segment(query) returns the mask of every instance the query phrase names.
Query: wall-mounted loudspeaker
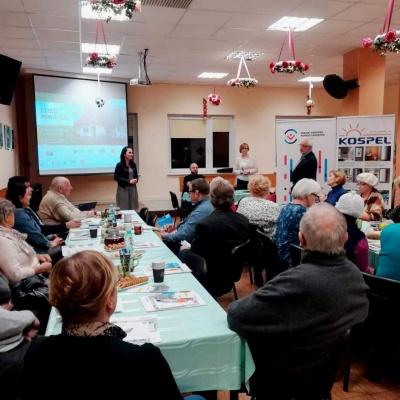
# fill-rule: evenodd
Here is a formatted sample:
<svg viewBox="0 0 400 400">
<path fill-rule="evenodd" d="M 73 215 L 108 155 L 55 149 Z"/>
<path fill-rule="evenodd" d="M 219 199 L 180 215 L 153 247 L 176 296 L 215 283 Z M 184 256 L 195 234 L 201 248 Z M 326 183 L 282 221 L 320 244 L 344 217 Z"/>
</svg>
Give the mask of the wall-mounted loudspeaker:
<svg viewBox="0 0 400 400">
<path fill-rule="evenodd" d="M 358 81 L 355 79 L 345 81 L 336 74 L 326 75 L 323 81 L 323 85 L 327 93 L 333 97 L 337 99 L 344 99 L 347 95 L 349 90 L 359 87 Z"/>
<path fill-rule="evenodd" d="M 9 105 L 11 104 L 12 99 L 22 63 L 19 61 L 0 54 L 0 72 L 1 70 L 0 79 L 0 104 Z"/>
</svg>

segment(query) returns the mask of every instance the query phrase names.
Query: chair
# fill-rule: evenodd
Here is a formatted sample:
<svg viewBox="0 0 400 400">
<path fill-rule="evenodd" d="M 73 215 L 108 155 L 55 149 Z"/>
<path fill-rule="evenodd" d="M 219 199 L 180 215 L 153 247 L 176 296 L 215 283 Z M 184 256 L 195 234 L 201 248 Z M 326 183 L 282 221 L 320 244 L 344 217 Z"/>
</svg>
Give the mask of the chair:
<svg viewBox="0 0 400 400">
<path fill-rule="evenodd" d="M 247 241 L 234 247 L 231 251 L 232 259 L 231 265 L 232 279 L 232 287 L 234 294 L 235 300 L 239 299 L 238 298 L 235 282 L 239 281 L 241 277 L 244 264 L 248 255 L 248 251 L 250 242 L 249 238 Z"/>
<path fill-rule="evenodd" d="M 201 284 L 205 281 L 207 274 L 207 266 L 206 261 L 204 258 L 189 250 L 184 250 L 179 253 L 179 257 L 192 271 L 192 273 Z"/>
<path fill-rule="evenodd" d="M 179 216 L 181 220 L 181 221 L 185 219 L 189 213 L 190 211 L 181 207 L 179 204 L 178 198 L 176 194 L 174 192 L 170 191 L 169 190 L 172 206 L 176 213 L 175 216 L 175 225 L 177 216 Z"/>
<path fill-rule="evenodd" d="M 290 244 L 289 250 L 291 258 L 291 263 L 292 267 L 297 267 L 299 264 L 300 266 L 301 258 L 301 253 L 303 249 L 301 246 L 297 245 L 292 243 L 293 244 Z"/>
<path fill-rule="evenodd" d="M 260 241 L 261 254 L 266 271 L 266 281 L 272 280 L 275 276 L 284 271 L 283 265 L 279 257 L 278 250 L 276 245 L 268 236 L 263 230 L 257 229 L 257 233 Z"/>
<path fill-rule="evenodd" d="M 157 214 L 153 213 L 149 213 L 148 216 L 147 225 L 155 227 L 156 222 L 158 218 Z"/>
<path fill-rule="evenodd" d="M 362 273 L 365 282 L 369 287 L 369 291 L 368 296 L 370 304 L 368 317 L 362 325 L 363 329 L 360 340 L 367 338 L 367 343 L 365 343 L 368 352 L 367 375 L 368 379 L 372 381 L 380 381 L 385 371 L 390 372 L 389 360 L 399 363 L 395 356 L 399 349 L 398 339 L 400 332 L 397 321 L 400 304 L 400 281 L 393 280 L 366 273 Z"/>
<path fill-rule="evenodd" d="M 254 280 L 257 286 L 263 286 L 262 270 L 264 269 L 261 247 L 261 243 L 257 233 L 257 229 L 262 231 L 262 227 L 258 225 L 253 223 L 249 223 L 249 240 L 250 240 L 247 260 L 246 260 L 249 267 L 250 279 L 252 285 Z M 254 274 L 254 279 L 252 278 Z"/>
<path fill-rule="evenodd" d="M 146 207 L 144 207 L 140 209 L 139 213 L 139 217 L 147 224 L 149 215 L 149 209 Z"/>
</svg>

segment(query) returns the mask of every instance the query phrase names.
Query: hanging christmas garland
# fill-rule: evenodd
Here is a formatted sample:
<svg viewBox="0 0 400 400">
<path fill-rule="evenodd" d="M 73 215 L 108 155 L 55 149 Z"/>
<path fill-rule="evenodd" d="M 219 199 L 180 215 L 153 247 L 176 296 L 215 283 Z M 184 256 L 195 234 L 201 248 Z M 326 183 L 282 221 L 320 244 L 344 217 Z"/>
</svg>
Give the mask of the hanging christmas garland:
<svg viewBox="0 0 400 400">
<path fill-rule="evenodd" d="M 113 69 L 116 64 L 116 56 L 114 55 L 99 55 L 98 53 L 94 52 L 90 53 L 86 60 L 85 65 L 88 66 L 92 66 L 95 68 L 104 68 Z"/>
<path fill-rule="evenodd" d="M 227 83 L 228 86 L 234 86 L 238 87 L 242 86 L 247 88 L 254 87 L 258 84 L 258 80 L 254 78 L 251 78 L 249 71 L 243 56 L 242 56 L 240 60 L 240 61 L 237 73 L 237 77 L 229 80 Z M 244 64 L 248 77 L 246 78 L 240 78 L 240 75 L 241 69 Z"/>
</svg>

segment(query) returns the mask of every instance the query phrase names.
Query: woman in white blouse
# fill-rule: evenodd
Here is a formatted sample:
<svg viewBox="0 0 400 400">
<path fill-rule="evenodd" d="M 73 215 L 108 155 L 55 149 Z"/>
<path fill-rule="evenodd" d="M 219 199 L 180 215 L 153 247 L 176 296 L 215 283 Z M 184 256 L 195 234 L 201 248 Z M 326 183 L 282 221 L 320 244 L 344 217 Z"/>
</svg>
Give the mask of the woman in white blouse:
<svg viewBox="0 0 400 400">
<path fill-rule="evenodd" d="M 241 190 L 247 190 L 248 184 L 250 177 L 258 172 L 257 162 L 255 157 L 248 154 L 249 150 L 249 145 L 246 143 L 242 143 L 239 148 L 241 156 L 237 157 L 235 161 L 233 172 L 237 175 L 236 189 Z"/>
</svg>

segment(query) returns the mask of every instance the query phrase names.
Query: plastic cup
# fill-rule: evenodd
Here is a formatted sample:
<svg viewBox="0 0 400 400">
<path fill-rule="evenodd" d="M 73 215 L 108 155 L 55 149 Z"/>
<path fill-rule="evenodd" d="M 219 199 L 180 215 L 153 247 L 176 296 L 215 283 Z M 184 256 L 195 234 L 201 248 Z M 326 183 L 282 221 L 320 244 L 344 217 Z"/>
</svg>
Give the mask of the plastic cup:
<svg viewBox="0 0 400 400">
<path fill-rule="evenodd" d="M 165 262 L 166 261 L 160 260 L 153 260 L 152 265 L 153 274 L 153 278 L 155 283 L 160 283 L 164 282 Z"/>
<path fill-rule="evenodd" d="M 125 223 L 129 222 L 133 222 L 132 221 L 133 214 L 127 213 L 125 213 L 124 216 L 124 221 Z"/>
<path fill-rule="evenodd" d="M 124 230 L 127 231 L 132 229 L 132 225 L 131 222 L 125 222 L 124 225 Z"/>
<path fill-rule="evenodd" d="M 97 226 L 96 228 L 90 228 L 90 237 L 93 238 L 97 238 L 98 230 Z"/>
</svg>

